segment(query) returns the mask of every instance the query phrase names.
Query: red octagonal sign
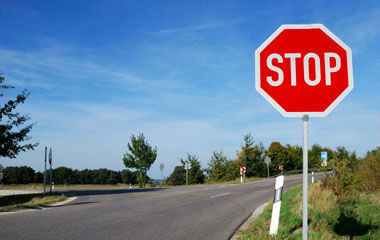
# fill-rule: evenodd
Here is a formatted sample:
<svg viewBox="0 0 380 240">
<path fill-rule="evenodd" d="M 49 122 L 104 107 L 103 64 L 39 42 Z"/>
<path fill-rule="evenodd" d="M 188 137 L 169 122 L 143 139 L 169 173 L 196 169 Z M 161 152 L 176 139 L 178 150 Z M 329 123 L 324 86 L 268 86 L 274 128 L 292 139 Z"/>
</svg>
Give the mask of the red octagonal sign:
<svg viewBox="0 0 380 240">
<path fill-rule="evenodd" d="M 311 24 L 309 25 L 283 25 L 272 34 L 255 52 L 255 67 L 256 87 L 257 91 L 279 111 L 286 117 L 300 117 L 304 115 L 308 115 L 312 117 L 322 117 L 328 115 L 332 110 L 353 88 L 353 77 L 351 49 L 325 27 L 321 24 Z"/>
</svg>

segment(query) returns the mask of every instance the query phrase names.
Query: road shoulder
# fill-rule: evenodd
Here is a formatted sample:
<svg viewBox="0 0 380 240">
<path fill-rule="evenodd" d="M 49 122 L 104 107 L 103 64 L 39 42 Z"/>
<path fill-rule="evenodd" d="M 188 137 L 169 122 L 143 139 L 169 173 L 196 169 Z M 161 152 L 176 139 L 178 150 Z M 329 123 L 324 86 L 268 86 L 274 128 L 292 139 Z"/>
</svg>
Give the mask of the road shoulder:
<svg viewBox="0 0 380 240">
<path fill-rule="evenodd" d="M 272 201 L 271 199 L 270 201 L 266 202 L 255 209 L 255 210 L 249 218 L 245 220 L 235 232 L 230 239 L 233 240 L 237 240 L 240 236 L 240 232 L 248 229 L 249 227 L 257 218 L 264 210 Z"/>
</svg>

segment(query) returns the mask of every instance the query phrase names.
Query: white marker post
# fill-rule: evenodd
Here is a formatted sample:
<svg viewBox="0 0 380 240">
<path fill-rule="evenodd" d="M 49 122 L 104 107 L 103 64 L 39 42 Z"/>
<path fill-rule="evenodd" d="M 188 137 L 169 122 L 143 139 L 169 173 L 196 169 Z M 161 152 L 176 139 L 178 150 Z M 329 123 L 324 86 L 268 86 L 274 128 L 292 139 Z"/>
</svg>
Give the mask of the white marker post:
<svg viewBox="0 0 380 240">
<path fill-rule="evenodd" d="M 269 179 L 269 165 L 271 162 L 271 158 L 268 156 L 266 156 L 264 160 L 267 166 L 267 176 Z"/>
<path fill-rule="evenodd" d="M 269 233 L 272 235 L 277 234 L 278 230 L 279 221 L 281 204 L 282 194 L 283 189 L 284 177 L 283 175 L 276 177 L 275 193 L 274 196 L 274 200 L 272 212 L 272 216 L 271 220 L 270 231 Z"/>
</svg>

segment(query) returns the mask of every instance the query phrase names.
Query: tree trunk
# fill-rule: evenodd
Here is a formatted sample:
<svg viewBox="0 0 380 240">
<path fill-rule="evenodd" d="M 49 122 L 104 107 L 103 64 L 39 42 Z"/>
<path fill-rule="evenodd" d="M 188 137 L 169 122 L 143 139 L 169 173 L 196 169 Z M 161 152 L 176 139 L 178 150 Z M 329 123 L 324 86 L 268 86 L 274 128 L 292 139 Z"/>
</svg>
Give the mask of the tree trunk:
<svg viewBox="0 0 380 240">
<path fill-rule="evenodd" d="M 143 184 L 144 180 L 143 182 L 143 177 L 142 164 L 140 167 L 140 173 L 139 184 L 139 188 L 143 188 Z"/>
</svg>

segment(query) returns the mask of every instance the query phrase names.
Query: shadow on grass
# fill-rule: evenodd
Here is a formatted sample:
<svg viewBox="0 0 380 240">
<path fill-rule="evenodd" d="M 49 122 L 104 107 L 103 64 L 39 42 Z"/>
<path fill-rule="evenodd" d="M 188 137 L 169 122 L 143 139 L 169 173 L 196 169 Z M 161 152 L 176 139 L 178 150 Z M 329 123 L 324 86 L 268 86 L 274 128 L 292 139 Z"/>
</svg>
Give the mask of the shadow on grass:
<svg viewBox="0 0 380 240">
<path fill-rule="evenodd" d="M 343 236 L 349 236 L 351 240 L 352 239 L 357 236 L 361 236 L 365 235 L 372 229 L 376 229 L 380 226 L 375 226 L 368 224 L 364 224 L 358 221 L 354 217 L 350 217 L 345 215 L 341 213 L 339 218 L 338 219 L 338 223 L 334 226 L 334 230 L 338 235 Z"/>
<path fill-rule="evenodd" d="M 164 190 L 168 188 L 143 188 L 141 189 L 121 189 L 101 190 L 77 190 L 61 191 L 58 193 L 63 194 L 70 196 L 80 196 L 97 195 L 101 195 L 120 194 L 124 194 L 140 192 L 154 192 Z"/>
<path fill-rule="evenodd" d="M 1 196 L 0 199 L 0 207 L 12 205 L 21 204 L 31 201 L 33 198 L 38 197 L 42 197 L 42 194 L 38 194 L 29 194 L 15 195 Z"/>
<path fill-rule="evenodd" d="M 59 195 L 64 194 L 68 196 L 80 196 L 99 195 L 122 194 L 134 193 L 139 192 L 152 192 L 161 191 L 167 188 L 145 188 L 143 189 L 120 189 L 114 190 L 116 189 L 108 190 L 78 190 L 60 191 L 56 191 L 51 195 Z M 39 193 L 34 194 L 11 195 L 5 196 L 0 196 L 0 207 L 4 207 L 7 206 L 27 203 L 36 197 L 43 197 L 43 194 Z M 38 207 L 29 207 L 32 208 L 40 208 Z M 48 193 L 46 196 L 50 196 Z M 79 202 L 74 204 L 80 204 Z"/>
</svg>

